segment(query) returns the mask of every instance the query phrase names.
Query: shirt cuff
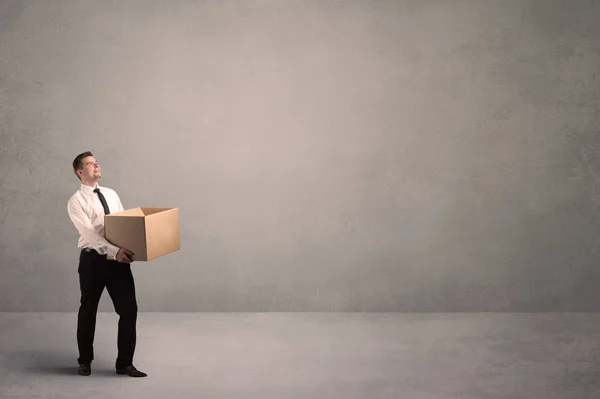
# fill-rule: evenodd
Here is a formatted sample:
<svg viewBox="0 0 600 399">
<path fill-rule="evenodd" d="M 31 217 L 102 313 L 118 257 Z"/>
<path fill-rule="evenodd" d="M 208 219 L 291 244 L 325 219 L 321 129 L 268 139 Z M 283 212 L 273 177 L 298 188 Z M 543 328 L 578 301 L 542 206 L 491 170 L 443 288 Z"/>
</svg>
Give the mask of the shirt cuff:
<svg viewBox="0 0 600 399">
<path fill-rule="evenodd" d="M 109 243 L 107 247 L 107 257 L 109 257 L 113 259 L 116 259 L 116 255 L 120 248 Z"/>
</svg>

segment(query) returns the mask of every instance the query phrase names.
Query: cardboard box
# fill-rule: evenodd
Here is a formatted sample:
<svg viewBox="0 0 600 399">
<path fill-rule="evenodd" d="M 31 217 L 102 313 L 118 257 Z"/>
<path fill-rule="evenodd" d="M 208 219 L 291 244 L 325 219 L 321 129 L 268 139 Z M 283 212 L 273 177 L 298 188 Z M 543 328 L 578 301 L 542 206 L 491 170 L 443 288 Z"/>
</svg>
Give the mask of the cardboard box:
<svg viewBox="0 0 600 399">
<path fill-rule="evenodd" d="M 180 237 L 179 208 L 149 207 L 137 207 L 105 216 L 105 238 L 113 245 L 132 251 L 134 261 L 148 261 L 180 249 Z"/>
</svg>

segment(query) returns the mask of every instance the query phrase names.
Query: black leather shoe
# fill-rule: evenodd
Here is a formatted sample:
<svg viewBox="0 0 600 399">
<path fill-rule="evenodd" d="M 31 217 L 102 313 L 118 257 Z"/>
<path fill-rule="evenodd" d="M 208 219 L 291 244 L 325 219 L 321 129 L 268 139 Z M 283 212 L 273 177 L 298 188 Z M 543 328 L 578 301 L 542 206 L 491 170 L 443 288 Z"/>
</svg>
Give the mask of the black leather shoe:
<svg viewBox="0 0 600 399">
<path fill-rule="evenodd" d="M 148 375 L 147 374 L 138 370 L 132 365 L 131 365 L 124 368 L 117 368 L 116 371 L 117 374 L 123 375 L 125 374 L 131 377 L 145 377 Z"/>
<path fill-rule="evenodd" d="M 89 376 L 91 373 L 91 365 L 89 364 L 80 364 L 78 370 L 78 374 L 84 376 Z"/>
</svg>

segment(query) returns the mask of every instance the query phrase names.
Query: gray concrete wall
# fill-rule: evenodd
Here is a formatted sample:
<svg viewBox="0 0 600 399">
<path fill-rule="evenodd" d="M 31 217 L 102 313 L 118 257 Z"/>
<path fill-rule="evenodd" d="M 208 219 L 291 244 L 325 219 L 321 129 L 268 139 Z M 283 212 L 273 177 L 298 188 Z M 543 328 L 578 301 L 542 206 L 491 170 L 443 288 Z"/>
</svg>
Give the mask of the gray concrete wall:
<svg viewBox="0 0 600 399">
<path fill-rule="evenodd" d="M 134 264 L 140 311 L 600 311 L 600 177 L 600 98 L 600 1 L 532 1 L 172 1 L 3 1 L 0 5 L 0 202 L 0 311 L 74 311 L 78 308 L 77 235 L 66 214 L 66 201 L 79 186 L 70 164 L 77 153 L 93 150 L 103 168 L 103 182 L 118 191 L 126 208 L 141 206 L 180 206 L 182 250 L 151 262 Z M 100 310 L 113 309 L 106 293 Z"/>
</svg>

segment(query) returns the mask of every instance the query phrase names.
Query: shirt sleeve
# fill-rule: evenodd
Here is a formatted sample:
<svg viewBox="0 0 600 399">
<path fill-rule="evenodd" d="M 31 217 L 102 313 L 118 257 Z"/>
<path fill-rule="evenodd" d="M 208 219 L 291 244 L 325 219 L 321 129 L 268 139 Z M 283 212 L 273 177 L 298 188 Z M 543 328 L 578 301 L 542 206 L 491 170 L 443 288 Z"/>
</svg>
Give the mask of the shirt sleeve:
<svg viewBox="0 0 600 399">
<path fill-rule="evenodd" d="M 119 196 L 118 195 L 117 193 L 117 198 L 119 206 L 119 212 L 120 212 L 125 210 L 123 206 Z"/>
<path fill-rule="evenodd" d="M 101 253 L 105 253 L 112 258 L 115 258 L 118 251 L 119 247 L 111 244 L 101 235 L 95 230 L 88 217 L 83 210 L 80 203 L 76 198 L 72 198 L 68 203 L 68 207 L 67 208 L 70 219 L 78 231 L 90 245 L 94 249 Z"/>
</svg>

